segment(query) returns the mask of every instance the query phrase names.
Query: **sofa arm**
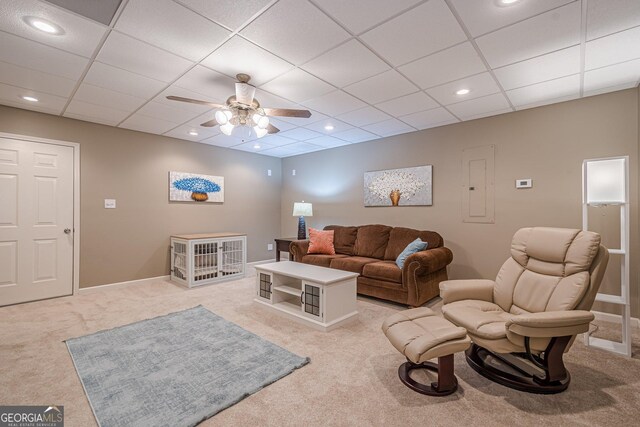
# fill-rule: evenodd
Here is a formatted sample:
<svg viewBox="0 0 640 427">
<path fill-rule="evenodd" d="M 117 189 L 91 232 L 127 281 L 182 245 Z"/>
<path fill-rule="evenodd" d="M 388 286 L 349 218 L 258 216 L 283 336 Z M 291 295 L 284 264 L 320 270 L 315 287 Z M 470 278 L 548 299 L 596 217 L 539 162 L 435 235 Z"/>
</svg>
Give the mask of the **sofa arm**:
<svg viewBox="0 0 640 427">
<path fill-rule="evenodd" d="M 301 262 L 303 256 L 307 254 L 309 246 L 309 240 L 298 240 L 291 243 L 289 247 L 289 252 L 291 256 L 291 260 L 298 262 Z"/>
<path fill-rule="evenodd" d="M 438 295 L 438 284 L 443 280 L 447 280 L 446 266 L 451 263 L 453 256 L 451 251 L 445 247 L 440 247 L 418 252 L 409 256 L 405 261 L 402 271 L 402 287 L 408 291 L 407 304 L 412 307 L 419 306 Z"/>
<path fill-rule="evenodd" d="M 569 311 L 556 311 L 533 313 L 512 316 L 505 324 L 507 331 L 525 337 L 548 338 L 566 336 L 571 336 L 586 332 L 588 331 L 590 322 L 596 317 L 590 311 L 580 310 L 573 310 Z"/>
<path fill-rule="evenodd" d="M 493 302 L 493 291 L 496 284 L 493 280 L 477 279 L 471 279 L 469 280 L 450 280 L 440 283 L 440 295 L 443 299 L 443 303 L 446 304 L 462 300 L 478 300 L 490 302 Z"/>
</svg>

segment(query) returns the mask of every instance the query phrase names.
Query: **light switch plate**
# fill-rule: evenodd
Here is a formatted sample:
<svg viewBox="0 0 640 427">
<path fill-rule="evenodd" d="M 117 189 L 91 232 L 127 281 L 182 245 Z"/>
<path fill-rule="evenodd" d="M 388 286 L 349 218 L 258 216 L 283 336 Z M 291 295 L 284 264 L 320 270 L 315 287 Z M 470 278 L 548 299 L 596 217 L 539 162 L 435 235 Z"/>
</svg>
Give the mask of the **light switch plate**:
<svg viewBox="0 0 640 427">
<path fill-rule="evenodd" d="M 269 244 L 267 245 L 268 249 L 266 250 L 270 251 L 273 250 L 273 244 Z"/>
<path fill-rule="evenodd" d="M 516 182 L 516 187 L 517 189 L 521 189 L 532 188 L 532 179 L 517 179 Z"/>
<path fill-rule="evenodd" d="M 104 199 L 104 208 L 107 209 L 115 209 L 116 207 L 116 200 L 114 199 Z"/>
<path fill-rule="evenodd" d="M 267 170 L 267 175 L 270 176 L 272 176 L 272 170 L 270 169 Z"/>
<path fill-rule="evenodd" d="M 294 168 L 292 171 L 292 176 L 295 176 L 296 175 L 296 171 Z"/>
</svg>

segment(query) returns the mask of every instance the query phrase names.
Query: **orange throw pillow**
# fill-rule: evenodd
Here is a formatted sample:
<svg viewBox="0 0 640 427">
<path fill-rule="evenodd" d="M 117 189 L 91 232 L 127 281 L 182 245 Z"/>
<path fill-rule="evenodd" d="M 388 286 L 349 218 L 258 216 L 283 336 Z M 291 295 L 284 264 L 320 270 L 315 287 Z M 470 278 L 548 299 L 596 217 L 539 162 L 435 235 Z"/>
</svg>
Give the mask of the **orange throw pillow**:
<svg viewBox="0 0 640 427">
<path fill-rule="evenodd" d="M 334 230 L 326 230 L 326 231 L 310 228 L 309 231 L 310 242 L 307 254 L 320 254 L 335 255 L 334 240 Z"/>
</svg>

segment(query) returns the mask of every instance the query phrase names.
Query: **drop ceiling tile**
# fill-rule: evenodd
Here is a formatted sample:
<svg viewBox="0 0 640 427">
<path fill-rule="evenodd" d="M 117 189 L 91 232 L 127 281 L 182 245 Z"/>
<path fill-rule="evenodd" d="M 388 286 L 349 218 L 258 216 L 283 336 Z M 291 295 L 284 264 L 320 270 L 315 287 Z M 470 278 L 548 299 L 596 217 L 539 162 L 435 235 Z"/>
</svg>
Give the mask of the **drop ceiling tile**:
<svg viewBox="0 0 640 427">
<path fill-rule="evenodd" d="M 395 70 L 390 70 L 346 87 L 344 90 L 371 104 L 379 103 L 397 97 L 415 92 L 417 88 L 408 80 Z"/>
<path fill-rule="evenodd" d="M 257 44 L 290 62 L 299 65 L 324 52 L 344 41 L 351 36 L 347 32 L 309 2 L 300 0 L 281 0 L 261 15 L 244 29 L 241 34 Z"/>
<path fill-rule="evenodd" d="M 465 41 L 467 37 L 449 8 L 443 0 L 430 0 L 379 26 L 362 35 L 361 39 L 376 52 L 393 64 L 397 66 Z"/>
<path fill-rule="evenodd" d="M 210 53 L 230 35 L 230 31 L 218 25 L 182 6 L 170 0 L 129 0 L 124 10 L 118 19 L 115 28 L 120 31 L 153 45 L 169 51 L 193 61 L 198 61 Z"/>
<path fill-rule="evenodd" d="M 235 80 L 202 66 L 197 65 L 186 73 L 176 81 L 173 85 L 183 88 L 202 95 L 199 99 L 216 103 L 225 104 L 227 99 L 231 96 L 235 94 Z"/>
<path fill-rule="evenodd" d="M 236 74 L 241 73 L 249 74 L 251 77 L 250 84 L 258 86 L 292 69 L 292 65 L 272 54 L 248 41 L 238 36 L 235 36 L 201 62 L 201 64 L 231 77 L 235 78 Z"/>
<path fill-rule="evenodd" d="M 317 98 L 303 102 L 303 105 L 309 108 L 331 116 L 334 116 L 363 107 L 367 104 L 350 95 L 341 90 L 337 90 Z"/>
<path fill-rule="evenodd" d="M 257 140 L 259 141 L 254 141 L 248 142 L 233 146 L 233 149 L 261 154 L 263 154 L 262 152 L 275 147 L 261 140 Z"/>
<path fill-rule="evenodd" d="M 269 117 L 269 121 L 270 123 L 281 131 L 287 131 L 295 128 L 297 126 L 296 125 L 286 121 L 280 119 L 283 119 L 281 118 Z"/>
<path fill-rule="evenodd" d="M 219 126 L 206 128 L 198 125 L 194 126 L 188 125 L 183 125 L 170 130 L 163 135 L 175 138 L 192 141 L 201 141 L 206 139 L 220 134 Z M 190 135 L 189 132 L 194 131 L 198 134 L 196 135 Z M 204 122 L 205 120 L 200 121 Z"/>
<path fill-rule="evenodd" d="M 515 107 L 535 106 L 542 105 L 554 102 L 557 100 L 564 100 L 573 98 L 579 96 L 580 90 L 580 75 L 575 75 L 569 76 L 550 81 L 532 85 L 508 91 L 507 95 Z"/>
<path fill-rule="evenodd" d="M 67 117 L 76 117 L 81 116 L 82 120 L 96 122 L 113 126 L 115 126 L 127 117 L 131 112 L 103 105 L 99 105 L 79 100 L 74 98 L 67 108 L 64 115 Z"/>
<path fill-rule="evenodd" d="M 474 76 L 468 77 L 449 83 L 426 90 L 430 96 L 443 105 L 447 105 L 470 100 L 499 92 L 500 89 L 490 74 L 486 72 Z M 465 95 L 457 95 L 456 92 L 462 89 L 467 89 L 471 91 Z"/>
<path fill-rule="evenodd" d="M 319 97 L 334 90 L 334 87 L 328 84 L 300 69 L 295 69 L 262 86 L 263 89 L 274 94 L 299 103 L 303 101 Z"/>
<path fill-rule="evenodd" d="M 336 133 L 333 136 L 351 143 L 358 143 L 376 139 L 380 138 L 379 136 L 358 128 Z"/>
<path fill-rule="evenodd" d="M 132 72 L 158 80 L 165 82 L 170 82 L 186 71 L 193 63 L 163 50 L 142 42 L 112 30 L 97 57 L 98 61 Z"/>
<path fill-rule="evenodd" d="M 260 89 L 256 89 L 256 92 L 254 98 L 258 100 L 263 108 L 294 108 L 292 109 L 305 108 L 297 104 L 283 98 Z"/>
<path fill-rule="evenodd" d="M 258 142 L 267 144 L 273 147 L 287 145 L 296 141 L 279 133 L 277 134 L 269 134 L 261 138 L 257 139 Z"/>
<path fill-rule="evenodd" d="M 376 107 L 395 117 L 401 116 L 438 107 L 438 104 L 430 97 L 423 92 L 417 92 L 412 94 L 396 98 L 376 105 Z"/>
<path fill-rule="evenodd" d="M 585 70 L 589 70 L 614 64 L 634 59 L 640 58 L 640 26 L 632 29 L 620 32 L 615 34 L 591 41 L 586 43 L 585 64 Z"/>
<path fill-rule="evenodd" d="M 313 145 L 326 148 L 332 148 L 350 144 L 347 141 L 330 136 L 325 135 L 315 138 L 311 139 L 305 142 Z"/>
<path fill-rule="evenodd" d="M 476 51 L 470 43 L 467 42 L 410 63 L 399 68 L 400 71 L 422 88 L 427 88 L 457 80 L 461 78 L 487 71 L 487 69 Z"/>
<path fill-rule="evenodd" d="M 274 157 L 282 158 L 294 155 L 299 153 L 299 151 L 287 148 L 288 147 L 277 147 L 275 148 L 269 149 L 262 152 L 261 154 Z"/>
<path fill-rule="evenodd" d="M 355 34 L 359 34 L 375 25 L 404 11 L 420 2 L 422 0 L 367 0 L 366 5 L 358 1 L 332 0 L 316 0 L 315 3 Z"/>
<path fill-rule="evenodd" d="M 221 133 L 217 135 L 206 139 L 200 142 L 221 147 L 232 147 L 241 144 L 245 142 L 240 138 L 225 135 Z"/>
<path fill-rule="evenodd" d="M 414 128 L 401 121 L 394 118 L 389 120 L 370 125 L 364 127 L 364 129 L 375 134 L 382 136 L 390 136 L 415 131 Z"/>
<path fill-rule="evenodd" d="M 468 121 L 487 117 L 495 116 L 508 113 L 513 112 L 513 108 L 507 108 L 507 109 L 492 111 L 477 114 L 469 116 L 464 118 L 464 121 Z"/>
<path fill-rule="evenodd" d="M 626 62 L 586 72 L 584 76 L 584 91 L 591 93 L 607 88 L 635 87 L 640 79 L 640 59 Z"/>
<path fill-rule="evenodd" d="M 202 112 L 195 112 L 191 110 L 182 108 L 177 102 L 174 106 L 152 101 L 151 101 L 138 110 L 136 113 L 148 117 L 159 119 L 167 122 L 171 122 L 180 124 L 190 120 L 202 114 Z"/>
<path fill-rule="evenodd" d="M 587 40 L 590 40 L 640 25 L 640 1 L 636 0 L 617 0 L 613 2 L 610 0 L 589 0 L 587 3 Z"/>
<path fill-rule="evenodd" d="M 271 0 L 218 0 L 214 1 L 208 0 L 179 0 L 177 1 L 189 7 L 195 11 L 212 20 L 231 29 L 236 29 L 248 20 L 271 2 Z"/>
<path fill-rule="evenodd" d="M 302 127 L 299 127 L 280 133 L 281 135 L 294 140 L 298 141 L 302 141 L 321 136 L 323 135 L 319 133 Z"/>
<path fill-rule="evenodd" d="M 339 119 L 354 126 L 360 127 L 390 119 L 393 117 L 371 106 L 368 106 L 363 108 L 343 114 L 337 117 Z"/>
<path fill-rule="evenodd" d="M 6 33 L 0 31 L 0 61 L 6 62 L 23 67 L 74 80 L 78 80 L 86 68 L 89 61 L 85 58 L 50 47 L 16 36 Z"/>
<path fill-rule="evenodd" d="M 488 63 L 494 68 L 510 64 L 537 56 L 545 54 L 580 43 L 581 9 L 581 2 L 574 2 L 569 4 L 475 39 Z"/>
<path fill-rule="evenodd" d="M 77 14 L 108 26 L 110 24 L 122 0 L 101 0 L 97 1 L 73 0 L 46 0 L 47 2 L 52 3 Z"/>
<path fill-rule="evenodd" d="M 569 48 L 561 50 L 500 68 L 494 70 L 494 73 L 505 90 L 508 90 L 557 78 L 575 74 L 580 72 L 580 46 L 574 46 Z"/>
<path fill-rule="evenodd" d="M 348 130 L 354 129 L 352 126 L 334 118 L 326 118 L 316 122 L 304 127 L 326 135 L 331 135 Z"/>
<path fill-rule="evenodd" d="M 400 117 L 400 119 L 418 129 L 426 129 L 460 121 L 448 111 L 441 107 L 433 109 L 419 112 Z"/>
<path fill-rule="evenodd" d="M 94 61 L 91 66 L 83 81 L 92 85 L 134 96 L 148 99 L 158 93 L 162 88 L 166 86 L 165 82 L 160 81 L 105 64 Z"/>
<path fill-rule="evenodd" d="M 574 1 L 575 0 L 544 0 L 524 1 L 509 5 L 502 6 L 498 4 L 496 0 L 451 0 L 452 4 L 459 14 L 468 29 L 473 36 L 478 36 L 497 29 L 531 17 L 541 13 Z"/>
<path fill-rule="evenodd" d="M 208 130 L 214 131 L 214 136 L 220 133 L 218 126 L 210 127 L 205 127 L 199 126 L 203 123 L 214 119 L 214 115 L 213 111 L 209 111 L 196 117 L 186 122 L 182 125 L 191 129 L 188 130 L 195 130 L 198 132 Z"/>
<path fill-rule="evenodd" d="M 284 157 L 293 155 L 297 155 L 309 153 L 322 150 L 326 148 L 303 142 L 298 142 L 282 147 L 278 147 L 272 150 L 265 152 L 266 155 L 271 155 L 270 153 L 282 152 L 287 154 L 281 155 Z"/>
<path fill-rule="evenodd" d="M 310 110 L 311 116 L 308 118 L 283 117 L 279 117 L 279 120 L 287 122 L 294 126 L 305 126 L 310 125 L 316 122 L 328 119 L 329 117 L 323 114 L 313 110 Z M 305 107 L 301 106 L 297 106 L 293 108 L 305 109 Z"/>
<path fill-rule="evenodd" d="M 78 101 L 84 103 L 88 103 L 113 109 L 120 111 L 131 113 L 144 104 L 148 100 L 136 97 L 102 88 L 88 84 L 82 83 L 74 95 L 73 101 Z M 76 110 L 75 113 L 82 114 L 82 111 Z M 120 120 L 125 119 L 123 116 Z"/>
<path fill-rule="evenodd" d="M 390 69 L 388 65 L 363 45 L 357 39 L 353 39 L 327 52 L 315 59 L 305 64 L 301 67 L 312 74 L 338 87 L 342 87 L 356 82 L 380 73 Z"/>
<path fill-rule="evenodd" d="M 192 111 L 192 112 L 200 114 L 214 110 L 214 107 L 209 106 L 178 101 L 167 99 L 167 96 L 177 96 L 199 100 L 203 100 L 203 95 L 175 85 L 171 85 L 167 89 L 163 90 L 160 94 L 153 98 L 153 101 L 159 103 L 175 108 Z M 214 112 L 211 112 L 210 116 L 213 116 Z"/>
<path fill-rule="evenodd" d="M 67 102 L 67 98 L 57 96 L 36 91 L 3 84 L 0 83 L 0 103 L 6 105 L 29 110 L 44 112 L 52 114 L 60 114 Z M 37 98 L 40 102 L 31 102 L 23 100 L 21 96 L 31 96 Z"/>
<path fill-rule="evenodd" d="M 68 97 L 76 86 L 76 81 L 74 80 L 26 68 L 0 61 L 0 83 L 4 83 L 10 85 L 20 87 L 63 97 Z"/>
<path fill-rule="evenodd" d="M 510 108 L 508 101 L 502 93 L 497 93 L 487 96 L 453 104 L 447 107 L 450 111 L 458 117 L 464 120 L 474 116 L 497 111 L 503 111 Z"/>
<path fill-rule="evenodd" d="M 79 120 L 92 123 L 105 125 L 112 126 L 117 126 L 118 121 L 114 120 L 110 120 L 103 117 L 96 117 L 90 116 L 83 114 L 71 113 L 67 111 L 64 113 L 64 117 L 72 119 Z"/>
<path fill-rule="evenodd" d="M 98 46 L 106 31 L 105 26 L 83 18 L 59 8 L 37 0 L 3 0 L 0 4 L 0 30 L 7 32 L 85 57 L 91 57 Z M 52 35 L 33 28 L 23 20 L 28 17 L 40 18 L 58 25 L 64 30 L 64 34 Z"/>
<path fill-rule="evenodd" d="M 119 125 L 119 127 L 127 129 L 156 134 L 162 134 L 179 125 L 180 123 L 170 122 L 156 118 L 150 117 L 137 113 L 127 119 L 126 121 Z"/>
</svg>

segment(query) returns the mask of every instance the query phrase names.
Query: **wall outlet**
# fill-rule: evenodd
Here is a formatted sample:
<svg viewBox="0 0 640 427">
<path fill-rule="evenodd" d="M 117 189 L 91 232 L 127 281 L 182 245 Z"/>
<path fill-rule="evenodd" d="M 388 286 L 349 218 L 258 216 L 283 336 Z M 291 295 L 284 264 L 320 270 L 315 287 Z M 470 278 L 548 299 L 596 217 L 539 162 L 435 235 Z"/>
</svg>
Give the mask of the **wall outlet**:
<svg viewBox="0 0 640 427">
<path fill-rule="evenodd" d="M 532 188 L 532 179 L 517 179 L 516 182 L 516 187 L 517 189 L 521 189 Z"/>
<path fill-rule="evenodd" d="M 267 175 L 270 176 L 272 176 L 272 170 L 270 169 L 267 170 Z"/>
<path fill-rule="evenodd" d="M 104 199 L 104 208 L 107 209 L 115 209 L 116 207 L 116 200 L 114 199 Z"/>
<path fill-rule="evenodd" d="M 292 176 L 296 176 L 296 171 L 294 168 L 292 171 Z"/>
<path fill-rule="evenodd" d="M 274 250 L 273 249 L 273 244 L 268 244 L 267 246 L 267 250 L 270 251 Z"/>
</svg>

